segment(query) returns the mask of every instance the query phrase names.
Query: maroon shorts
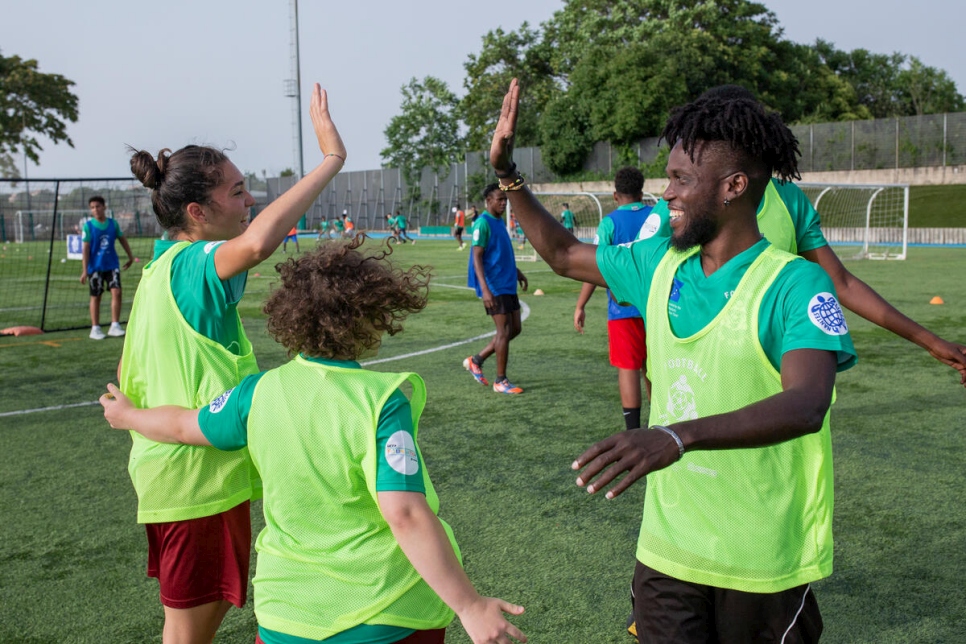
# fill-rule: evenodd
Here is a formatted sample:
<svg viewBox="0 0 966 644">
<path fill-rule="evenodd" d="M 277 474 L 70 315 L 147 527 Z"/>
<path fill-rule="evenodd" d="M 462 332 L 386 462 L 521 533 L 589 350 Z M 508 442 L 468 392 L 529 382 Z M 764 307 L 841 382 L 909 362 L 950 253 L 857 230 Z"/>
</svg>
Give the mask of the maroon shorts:
<svg viewBox="0 0 966 644">
<path fill-rule="evenodd" d="M 149 547 L 147 575 L 159 579 L 161 603 L 165 606 L 178 609 L 191 608 L 216 601 L 226 600 L 239 607 L 247 600 L 251 538 L 250 502 L 246 501 L 232 509 L 212 516 L 174 522 L 145 524 Z"/>
<path fill-rule="evenodd" d="M 619 369 L 634 370 L 640 370 L 645 368 L 646 352 L 644 324 L 642 318 L 638 317 L 608 320 L 609 354 L 611 365 Z"/>
<path fill-rule="evenodd" d="M 444 644 L 445 638 L 445 628 L 422 631 L 417 631 L 401 640 L 399 640 L 394 644 Z M 256 632 L 255 644 L 265 644 Z"/>
</svg>

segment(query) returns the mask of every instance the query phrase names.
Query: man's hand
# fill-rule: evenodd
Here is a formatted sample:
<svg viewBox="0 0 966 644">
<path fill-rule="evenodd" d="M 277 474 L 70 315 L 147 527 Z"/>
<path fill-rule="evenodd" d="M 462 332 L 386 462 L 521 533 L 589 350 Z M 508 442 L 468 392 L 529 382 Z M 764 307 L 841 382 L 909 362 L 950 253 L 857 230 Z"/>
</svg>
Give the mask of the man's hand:
<svg viewBox="0 0 966 644">
<path fill-rule="evenodd" d="M 927 347 L 931 356 L 945 364 L 958 370 L 961 380 L 961 384 L 966 386 L 966 346 L 956 343 L 950 342 L 936 336 L 936 340 Z"/>
<path fill-rule="evenodd" d="M 79 280 L 81 284 L 86 284 L 88 277 L 86 271 L 82 271 Z"/>
<path fill-rule="evenodd" d="M 585 313 L 585 309 L 582 307 L 575 308 L 573 324 L 576 331 L 582 334 L 584 333 Z"/>
<path fill-rule="evenodd" d="M 482 296 L 482 300 L 486 309 L 492 309 L 495 305 L 495 300 L 493 295 L 491 291 L 486 287 L 484 282 L 481 286 Z"/>
<path fill-rule="evenodd" d="M 505 174 L 513 164 L 512 157 L 520 90 L 518 80 L 514 78 L 504 99 L 500 115 L 491 145 L 490 154 L 490 162 L 497 174 Z"/>
<path fill-rule="evenodd" d="M 585 487 L 589 493 L 594 494 L 613 481 L 621 472 L 627 472 L 626 476 L 605 494 L 608 499 L 616 498 L 636 481 L 651 472 L 663 469 L 678 460 L 679 456 L 678 446 L 670 436 L 662 431 L 643 429 L 635 429 L 616 434 L 595 444 L 578 457 L 572 465 L 572 469 L 577 470 L 585 468 L 576 481 L 578 486 Z M 591 482 L 599 474 L 599 478 Z"/>
<path fill-rule="evenodd" d="M 133 257 L 129 257 L 122 267 L 122 270 L 127 270 L 133 263 L 134 259 Z"/>
<path fill-rule="evenodd" d="M 517 268 L 517 280 L 522 290 L 522 291 L 526 292 L 528 289 L 528 281 L 525 275 Z"/>
</svg>

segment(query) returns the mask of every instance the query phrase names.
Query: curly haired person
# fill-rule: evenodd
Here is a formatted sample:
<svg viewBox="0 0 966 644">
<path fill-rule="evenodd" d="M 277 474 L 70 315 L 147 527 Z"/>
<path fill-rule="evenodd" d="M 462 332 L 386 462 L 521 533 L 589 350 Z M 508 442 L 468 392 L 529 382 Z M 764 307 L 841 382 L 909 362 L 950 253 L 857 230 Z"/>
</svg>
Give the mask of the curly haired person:
<svg viewBox="0 0 966 644">
<path fill-rule="evenodd" d="M 384 335 L 401 332 L 403 319 L 425 307 L 429 270 L 419 265 L 404 271 L 384 260 L 388 252 L 365 254 L 359 250 L 362 235 L 348 242 L 326 242 L 317 250 L 277 266 L 282 282 L 265 303 L 269 333 L 295 357 L 281 367 L 250 376 L 199 410 L 170 406 L 136 410 L 113 384 L 101 401 L 111 427 L 132 429 L 156 441 L 211 446 L 220 450 L 248 449 L 264 484 L 265 527 L 256 540 L 255 611 L 259 624 L 258 643 L 304 642 L 442 644 L 446 627 L 456 613 L 475 644 L 527 639 L 507 620 L 503 613 L 520 614 L 524 608 L 478 594 L 463 571 L 451 529 L 435 515 L 440 505 L 416 441 L 418 422 L 427 398 L 423 380 L 416 373 L 382 373 L 362 369 L 357 360 L 376 353 Z M 399 388 L 408 383 L 411 400 Z"/>
</svg>

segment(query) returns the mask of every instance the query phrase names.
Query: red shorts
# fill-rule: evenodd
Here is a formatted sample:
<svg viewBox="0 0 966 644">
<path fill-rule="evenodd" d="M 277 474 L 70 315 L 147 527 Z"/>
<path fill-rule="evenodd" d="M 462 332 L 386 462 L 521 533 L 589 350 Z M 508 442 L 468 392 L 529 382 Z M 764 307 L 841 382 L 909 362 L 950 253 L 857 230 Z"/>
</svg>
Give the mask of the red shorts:
<svg viewBox="0 0 966 644">
<path fill-rule="evenodd" d="M 645 368 L 646 352 L 644 323 L 641 317 L 635 317 L 613 320 L 608 320 L 609 354 L 611 365 L 619 369 L 634 370 L 640 370 Z"/>
<path fill-rule="evenodd" d="M 416 631 L 402 640 L 398 640 L 395 644 L 443 644 L 445 639 L 445 628 L 422 631 Z M 264 644 L 258 633 L 256 633 L 255 644 Z"/>
<path fill-rule="evenodd" d="M 226 600 L 239 607 L 247 600 L 251 539 L 250 501 L 245 502 L 231 509 L 213 516 L 174 522 L 145 524 L 149 547 L 147 575 L 159 579 L 161 603 L 165 606 L 178 609 L 191 608 L 216 601 Z"/>
</svg>

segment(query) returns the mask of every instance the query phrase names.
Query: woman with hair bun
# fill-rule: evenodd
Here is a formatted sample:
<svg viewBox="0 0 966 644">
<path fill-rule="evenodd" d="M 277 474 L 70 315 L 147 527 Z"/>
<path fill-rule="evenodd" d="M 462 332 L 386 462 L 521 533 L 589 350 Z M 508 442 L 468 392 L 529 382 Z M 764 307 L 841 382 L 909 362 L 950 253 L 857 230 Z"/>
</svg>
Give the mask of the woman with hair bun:
<svg viewBox="0 0 966 644">
<path fill-rule="evenodd" d="M 236 308 L 244 292 L 248 271 L 270 256 L 345 162 L 346 149 L 329 114 L 326 94 L 316 83 L 309 109 L 323 159 L 320 164 L 249 223 L 249 210 L 255 203 L 238 168 L 219 150 L 190 144 L 174 153 L 163 149 L 156 158 L 144 151 L 135 151 L 130 162 L 133 174 L 152 191 L 152 205 L 167 238 L 156 242 L 154 256 L 145 269 L 133 303 L 119 373 L 120 386 L 138 408 L 174 404 L 197 408 L 259 370 Z M 227 453 L 212 448 L 158 443 L 131 432 L 134 442 L 128 467 L 138 498 L 138 522 L 145 524 L 149 544 L 148 575 L 158 578 L 165 619 L 163 634 L 164 643 L 211 642 L 230 605 L 243 606 L 247 595 L 251 533 L 249 501 L 261 496 L 261 485 L 246 449 Z"/>
</svg>

